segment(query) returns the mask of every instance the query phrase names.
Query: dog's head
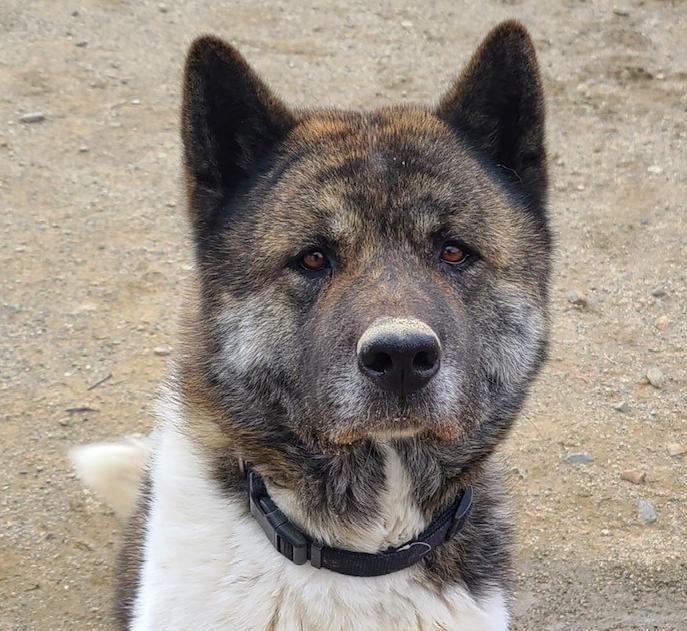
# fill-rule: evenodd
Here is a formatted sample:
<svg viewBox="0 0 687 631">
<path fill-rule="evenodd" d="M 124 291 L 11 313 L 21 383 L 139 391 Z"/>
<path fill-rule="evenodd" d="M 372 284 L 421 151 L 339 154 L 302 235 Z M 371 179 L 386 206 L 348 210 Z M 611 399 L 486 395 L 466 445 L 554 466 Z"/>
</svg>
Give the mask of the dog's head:
<svg viewBox="0 0 687 631">
<path fill-rule="evenodd" d="M 505 434 L 544 355 L 547 327 L 546 307 L 550 242 L 545 211 L 547 183 L 542 90 L 533 48 L 524 27 L 511 21 L 492 30 L 458 80 L 435 108 L 395 106 L 368 113 L 333 111 L 292 111 L 279 101 L 232 47 L 210 36 L 194 42 L 186 66 L 182 129 L 190 211 L 199 273 L 199 306 L 191 334 L 196 388 L 204 390 L 226 424 L 226 431 L 268 442 L 294 441 L 317 453 L 340 450 L 375 437 L 420 435 L 438 443 L 475 444 L 475 452 L 490 448 Z"/>
</svg>

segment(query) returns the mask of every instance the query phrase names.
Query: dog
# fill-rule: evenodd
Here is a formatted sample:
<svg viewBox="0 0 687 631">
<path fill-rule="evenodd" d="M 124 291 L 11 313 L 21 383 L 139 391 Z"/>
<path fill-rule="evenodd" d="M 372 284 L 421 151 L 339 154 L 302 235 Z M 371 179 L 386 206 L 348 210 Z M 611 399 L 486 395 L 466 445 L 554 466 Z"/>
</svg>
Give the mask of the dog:
<svg viewBox="0 0 687 631">
<path fill-rule="evenodd" d="M 159 424 L 148 439 L 118 444 L 83 446 L 72 454 L 79 476 L 128 520 L 119 566 L 116 611 L 122 629 L 386 630 L 390 629 L 507 630 L 513 593 L 512 526 L 497 447 L 507 435 L 546 356 L 552 239 L 547 217 L 547 172 L 542 85 L 531 37 L 519 22 L 508 21 L 492 29 L 453 85 L 434 107 L 401 105 L 368 112 L 290 109 L 270 90 L 232 46 L 211 35 L 193 42 L 185 66 L 181 128 L 188 209 L 196 260 L 193 288 L 182 318 L 180 346 L 159 406 Z"/>
</svg>

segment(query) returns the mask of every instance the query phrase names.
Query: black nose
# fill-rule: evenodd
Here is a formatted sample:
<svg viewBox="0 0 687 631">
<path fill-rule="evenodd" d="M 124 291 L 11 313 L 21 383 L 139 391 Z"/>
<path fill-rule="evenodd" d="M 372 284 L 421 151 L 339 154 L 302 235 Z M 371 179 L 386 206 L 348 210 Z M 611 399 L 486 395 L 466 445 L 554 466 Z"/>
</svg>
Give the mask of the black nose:
<svg viewBox="0 0 687 631">
<path fill-rule="evenodd" d="M 362 373 L 386 390 L 401 393 L 415 392 L 425 386 L 439 370 L 441 350 L 439 340 L 430 327 L 418 321 L 416 326 L 405 324 L 394 326 L 392 322 L 377 326 L 373 325 L 361 338 L 358 347 L 358 364 Z"/>
</svg>

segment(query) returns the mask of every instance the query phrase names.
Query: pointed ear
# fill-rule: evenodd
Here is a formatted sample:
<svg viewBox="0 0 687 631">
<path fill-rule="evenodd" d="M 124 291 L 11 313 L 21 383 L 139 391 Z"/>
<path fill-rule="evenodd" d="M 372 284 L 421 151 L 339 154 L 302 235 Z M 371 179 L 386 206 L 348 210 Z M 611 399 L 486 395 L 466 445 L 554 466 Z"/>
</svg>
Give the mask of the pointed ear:
<svg viewBox="0 0 687 631">
<path fill-rule="evenodd" d="M 478 150 L 489 156 L 497 165 L 504 168 L 504 174 L 523 190 L 529 205 L 535 213 L 543 213 L 547 194 L 547 174 L 544 121 L 545 117 L 542 87 L 533 43 L 525 27 L 516 21 L 508 21 L 499 25 L 488 34 L 459 78 L 441 101 L 438 110 L 439 116 L 470 139 Z"/>
<path fill-rule="evenodd" d="M 293 115 L 271 92 L 233 47 L 219 39 L 211 36 L 204 36 L 194 41 L 187 56 L 183 89 L 182 132 L 185 166 L 190 198 L 191 219 L 197 230 L 211 222 L 220 204 L 252 174 L 258 164 L 285 136 L 294 123 Z"/>
</svg>

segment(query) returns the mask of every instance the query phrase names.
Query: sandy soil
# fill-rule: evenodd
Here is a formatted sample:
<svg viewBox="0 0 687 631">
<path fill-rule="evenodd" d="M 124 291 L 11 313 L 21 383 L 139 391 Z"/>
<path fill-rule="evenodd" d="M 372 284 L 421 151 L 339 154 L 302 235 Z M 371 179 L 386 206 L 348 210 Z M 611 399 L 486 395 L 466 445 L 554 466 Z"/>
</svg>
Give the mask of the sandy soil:
<svg viewBox="0 0 687 631">
<path fill-rule="evenodd" d="M 4 0 L 0 12 L 0 468 L 0 629 L 110 629 L 111 573 L 120 530 L 112 514 L 79 487 L 64 457 L 69 446 L 149 429 L 155 391 L 173 349 L 180 296 L 190 264 L 178 183 L 179 151 L 177 132 L 180 66 L 192 36 L 211 30 L 233 41 L 282 94 L 294 103 L 367 107 L 397 100 L 435 100 L 484 33 L 499 19 L 516 15 L 531 28 L 540 53 L 549 105 L 553 185 L 552 213 L 559 244 L 553 298 L 555 328 L 551 359 L 505 451 L 510 461 L 520 543 L 516 629 L 687 629 L 687 456 L 669 456 L 668 444 L 686 443 L 687 223 L 687 53 L 687 3 L 679 1 L 561 2 L 512 1 L 472 3 L 443 0 L 427 3 L 382 2 L 372 10 L 363 2 L 211 2 L 167 3 L 115 0 L 33 2 Z M 638 500 L 650 501 L 658 517 L 646 526 L 638 516 Z M 639 486 L 620 479 L 620 471 L 634 468 L 648 474 Z M 587 453 L 593 461 L 568 465 L 566 456 Z M 22 114 L 42 112 L 44 121 L 21 123 Z M 652 366 L 661 371 L 652 387 L 644 377 Z"/>
</svg>

